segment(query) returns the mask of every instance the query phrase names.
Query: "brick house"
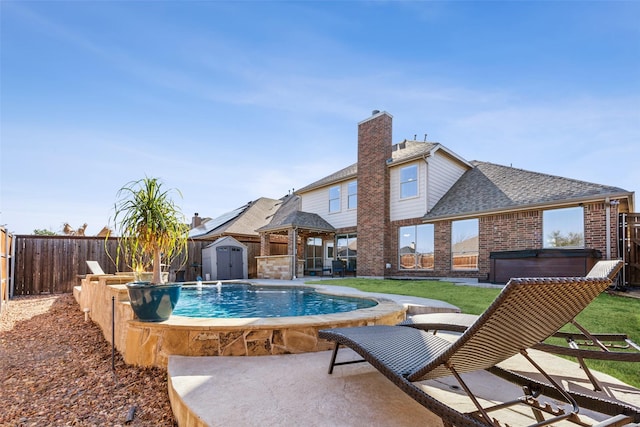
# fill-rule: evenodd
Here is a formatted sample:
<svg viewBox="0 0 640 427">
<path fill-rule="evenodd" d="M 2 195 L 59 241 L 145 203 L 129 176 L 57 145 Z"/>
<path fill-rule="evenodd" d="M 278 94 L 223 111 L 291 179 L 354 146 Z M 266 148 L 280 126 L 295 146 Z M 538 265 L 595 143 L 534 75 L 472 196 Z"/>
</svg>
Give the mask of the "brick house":
<svg viewBox="0 0 640 427">
<path fill-rule="evenodd" d="M 633 211 L 634 193 L 618 188 L 483 162 L 465 160 L 440 143 L 415 141 L 392 142 L 392 115 L 374 110 L 373 115 L 358 124 L 358 157 L 356 163 L 306 186 L 283 199 L 282 211 L 258 231 L 261 237 L 261 255 L 258 260 L 258 277 L 290 278 L 304 274 L 328 274 L 334 259 L 343 259 L 348 271 L 363 277 L 469 277 L 484 281 L 496 278 L 494 270 L 506 268 L 509 260 L 520 259 L 520 271 L 531 262 L 530 258 L 547 263 L 525 271 L 529 274 L 556 275 L 555 269 L 575 275 L 581 274 L 598 258 L 620 258 L 619 214 Z M 273 260 L 267 244 L 273 234 L 287 237 L 289 252 L 278 260 L 278 274 L 268 263 Z"/>
</svg>

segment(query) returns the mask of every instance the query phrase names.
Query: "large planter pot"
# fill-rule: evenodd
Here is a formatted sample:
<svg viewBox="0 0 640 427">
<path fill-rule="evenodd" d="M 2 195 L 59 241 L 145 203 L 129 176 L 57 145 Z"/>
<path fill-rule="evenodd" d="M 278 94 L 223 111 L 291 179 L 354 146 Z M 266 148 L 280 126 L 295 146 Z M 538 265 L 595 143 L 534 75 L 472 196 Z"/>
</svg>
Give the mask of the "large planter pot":
<svg viewBox="0 0 640 427">
<path fill-rule="evenodd" d="M 138 320 L 149 322 L 158 322 L 166 320 L 170 317 L 173 310 L 179 299 L 182 284 L 178 283 L 150 284 L 149 282 L 131 282 L 126 285 L 127 287 L 131 306 Z"/>
<path fill-rule="evenodd" d="M 148 282 L 152 281 L 153 277 L 153 272 L 149 272 L 143 271 L 145 272 L 134 272 L 134 278 L 135 282 Z M 162 272 L 161 274 L 162 280 L 164 283 L 168 282 L 169 274 L 169 272 Z"/>
</svg>

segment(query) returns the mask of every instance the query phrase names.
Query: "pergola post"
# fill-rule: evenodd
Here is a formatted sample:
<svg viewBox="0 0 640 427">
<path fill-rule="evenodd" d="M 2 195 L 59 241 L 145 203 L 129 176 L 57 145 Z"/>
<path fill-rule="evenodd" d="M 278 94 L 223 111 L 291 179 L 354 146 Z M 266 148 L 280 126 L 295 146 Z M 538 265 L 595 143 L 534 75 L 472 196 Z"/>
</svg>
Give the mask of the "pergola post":
<svg viewBox="0 0 640 427">
<path fill-rule="evenodd" d="M 288 254 L 291 258 L 292 262 L 291 263 L 291 278 L 296 280 L 297 260 L 297 254 L 298 250 L 297 245 L 297 228 L 290 228 L 288 231 Z"/>
<path fill-rule="evenodd" d="M 271 254 L 270 238 L 270 234 L 266 232 L 264 232 L 260 234 L 260 256 L 270 256 Z"/>
</svg>

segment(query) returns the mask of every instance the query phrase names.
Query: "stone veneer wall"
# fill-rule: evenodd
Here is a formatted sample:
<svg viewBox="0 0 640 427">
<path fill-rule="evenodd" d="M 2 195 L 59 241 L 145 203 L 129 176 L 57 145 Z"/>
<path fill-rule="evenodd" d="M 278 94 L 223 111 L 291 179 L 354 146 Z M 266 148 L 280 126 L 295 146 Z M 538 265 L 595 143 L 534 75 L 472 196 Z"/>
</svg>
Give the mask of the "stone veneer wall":
<svg viewBox="0 0 640 427">
<path fill-rule="evenodd" d="M 300 353 L 327 350 L 333 346 L 328 342 L 317 337 L 318 330 L 327 328 L 384 324 L 392 325 L 404 320 L 406 308 L 391 301 L 381 300 L 376 307 L 344 313 L 298 317 L 240 319 L 199 319 L 173 316 L 167 321 L 157 323 L 136 321 L 128 299 L 128 293 L 124 284 L 108 285 L 113 276 L 100 276 L 98 280 L 84 280 L 81 287 L 74 288 L 74 295 L 81 308 L 88 308 L 91 319 L 100 326 L 107 341 L 111 342 L 111 327 L 112 298 L 115 298 L 115 347 L 123 356 L 125 363 L 143 366 L 167 367 L 169 355 L 198 356 L 252 356 Z M 116 279 L 128 281 L 132 279 Z"/>
<path fill-rule="evenodd" d="M 273 256 L 260 256 L 256 257 L 257 263 L 257 277 L 261 279 L 292 280 L 291 269 L 291 265 L 292 255 L 275 255 Z M 296 276 L 298 277 L 302 277 L 304 273 L 304 260 L 298 260 Z"/>
<path fill-rule="evenodd" d="M 112 297 L 114 302 L 116 324 L 115 333 L 116 349 L 121 350 L 126 340 L 126 321 L 134 319 L 134 315 L 129 303 L 128 293 L 125 284 L 134 280 L 134 276 L 116 275 L 102 275 L 100 276 L 88 276 L 83 280 L 80 288 L 74 288 L 74 296 L 79 305 L 81 310 L 88 310 L 88 314 L 92 321 L 100 327 L 106 340 L 111 344 L 112 316 Z"/>
</svg>

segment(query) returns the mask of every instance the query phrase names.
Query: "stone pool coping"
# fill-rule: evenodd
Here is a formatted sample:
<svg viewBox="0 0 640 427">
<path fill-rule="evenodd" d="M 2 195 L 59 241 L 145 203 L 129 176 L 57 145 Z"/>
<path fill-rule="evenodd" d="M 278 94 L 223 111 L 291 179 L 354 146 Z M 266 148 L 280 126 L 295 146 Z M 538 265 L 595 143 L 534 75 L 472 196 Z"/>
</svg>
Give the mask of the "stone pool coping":
<svg viewBox="0 0 640 427">
<path fill-rule="evenodd" d="M 318 338 L 317 333 L 320 329 L 381 324 L 392 325 L 404 320 L 408 309 L 421 306 L 413 298 L 411 303 L 395 301 L 393 297 L 412 298 L 382 294 L 369 294 L 350 288 L 327 285 L 307 285 L 299 281 L 244 281 L 255 284 L 279 286 L 283 285 L 313 287 L 324 293 L 373 299 L 379 302 L 376 306 L 349 312 L 322 315 L 270 318 L 205 319 L 173 316 L 166 321 L 157 323 L 141 322 L 135 319 L 129 301 L 125 284 L 134 278 L 124 275 L 91 276 L 83 280 L 81 286 L 74 289 L 74 295 L 82 310 L 101 327 L 105 339 L 112 343 L 112 310 L 115 314 L 115 330 L 113 334 L 116 349 L 122 354 L 126 363 L 144 366 L 157 366 L 166 368 L 169 357 L 173 355 L 190 356 L 254 356 L 294 354 L 327 350 L 331 348 L 331 343 Z M 445 307 L 434 307 L 432 311 L 458 311 L 456 307 L 448 305 Z M 434 300 L 419 299 L 431 304 Z"/>
</svg>

